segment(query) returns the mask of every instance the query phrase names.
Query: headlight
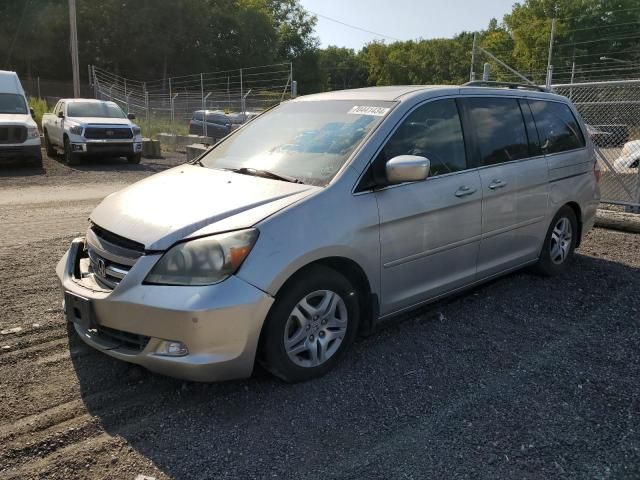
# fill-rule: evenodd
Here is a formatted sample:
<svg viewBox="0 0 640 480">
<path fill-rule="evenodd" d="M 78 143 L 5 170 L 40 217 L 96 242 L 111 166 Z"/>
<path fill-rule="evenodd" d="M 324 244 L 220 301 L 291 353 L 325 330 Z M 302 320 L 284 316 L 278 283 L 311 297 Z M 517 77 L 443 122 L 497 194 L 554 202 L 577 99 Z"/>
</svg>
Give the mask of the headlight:
<svg viewBox="0 0 640 480">
<path fill-rule="evenodd" d="M 132 132 L 134 136 L 140 135 L 141 133 L 141 128 L 138 126 L 134 126 L 136 125 L 132 126 Z"/>
<path fill-rule="evenodd" d="M 179 243 L 167 251 L 160 259 L 145 279 L 145 283 L 154 284 L 193 286 L 215 284 L 224 280 L 238 269 L 251 250 L 258 236 L 258 231 L 254 229 L 249 229 L 211 236 Z"/>
<path fill-rule="evenodd" d="M 29 139 L 39 138 L 40 136 L 39 132 L 37 127 L 28 127 L 27 134 L 29 135 L 27 135 Z"/>
<path fill-rule="evenodd" d="M 71 126 L 69 130 L 71 134 L 78 135 L 82 135 L 83 126 Z"/>
</svg>

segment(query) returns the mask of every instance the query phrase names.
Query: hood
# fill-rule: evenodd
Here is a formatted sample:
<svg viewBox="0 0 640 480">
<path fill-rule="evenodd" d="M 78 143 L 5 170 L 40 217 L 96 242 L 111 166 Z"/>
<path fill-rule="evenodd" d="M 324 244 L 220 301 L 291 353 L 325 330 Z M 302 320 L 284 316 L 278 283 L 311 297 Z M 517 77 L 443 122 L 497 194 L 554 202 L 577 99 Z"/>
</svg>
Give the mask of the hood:
<svg viewBox="0 0 640 480">
<path fill-rule="evenodd" d="M 118 125 L 131 126 L 132 122 L 126 118 L 116 118 L 94 117 L 67 117 L 68 120 L 75 123 L 85 125 L 91 124 L 112 125 Z"/>
<path fill-rule="evenodd" d="M 13 124 L 22 124 L 34 127 L 36 124 L 30 114 L 12 114 L 0 113 L 0 125 Z"/>
<path fill-rule="evenodd" d="M 313 186 L 279 181 L 190 165 L 183 165 L 147 178 L 105 198 L 91 214 L 90 220 L 108 231 L 143 244 L 147 250 L 164 250 L 185 237 L 251 227 L 264 218 L 320 189 Z"/>
</svg>

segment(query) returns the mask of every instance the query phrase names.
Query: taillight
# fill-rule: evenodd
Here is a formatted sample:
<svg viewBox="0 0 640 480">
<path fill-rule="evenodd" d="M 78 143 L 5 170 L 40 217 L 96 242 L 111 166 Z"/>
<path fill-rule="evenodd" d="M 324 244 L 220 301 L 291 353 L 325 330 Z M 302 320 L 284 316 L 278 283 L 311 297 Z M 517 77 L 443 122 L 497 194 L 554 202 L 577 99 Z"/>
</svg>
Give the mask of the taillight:
<svg viewBox="0 0 640 480">
<path fill-rule="evenodd" d="M 600 180 L 601 179 L 602 173 L 597 160 L 594 162 L 593 171 L 596 181 L 598 184 Z"/>
</svg>

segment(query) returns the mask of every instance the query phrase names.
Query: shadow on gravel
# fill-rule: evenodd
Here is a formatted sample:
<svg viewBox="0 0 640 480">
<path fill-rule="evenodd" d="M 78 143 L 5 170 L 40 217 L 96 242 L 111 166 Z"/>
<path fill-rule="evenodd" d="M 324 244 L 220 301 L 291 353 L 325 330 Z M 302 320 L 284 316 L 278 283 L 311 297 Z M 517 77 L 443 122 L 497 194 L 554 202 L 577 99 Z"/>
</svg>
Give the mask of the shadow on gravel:
<svg viewBox="0 0 640 480">
<path fill-rule="evenodd" d="M 84 347 L 74 333 L 70 338 L 73 361 L 88 412 L 99 417 L 105 432 L 122 438 L 169 477 L 179 479 L 204 478 L 533 478 L 638 477 L 640 462 L 640 341 L 639 314 L 640 269 L 579 254 L 570 270 L 557 278 L 543 278 L 520 272 L 420 310 L 356 343 L 335 371 L 316 381 L 288 386 L 259 370 L 252 379 L 219 384 L 186 383 L 155 375 Z"/>
<path fill-rule="evenodd" d="M 127 159 L 123 157 L 90 157 L 81 159 L 79 164 L 70 166 L 65 163 L 63 157 L 51 157 L 60 164 L 71 169 L 84 172 L 110 172 L 117 171 L 140 172 L 156 172 L 167 169 L 167 165 L 162 162 L 163 158 L 157 159 L 142 159 L 141 163 L 137 164 L 132 164 L 128 163 Z"/>
<path fill-rule="evenodd" d="M 0 177 L 20 177 L 41 175 L 45 174 L 45 170 L 40 166 L 35 166 L 35 165 L 23 162 L 16 161 L 14 162 L 3 162 L 0 166 Z"/>
</svg>

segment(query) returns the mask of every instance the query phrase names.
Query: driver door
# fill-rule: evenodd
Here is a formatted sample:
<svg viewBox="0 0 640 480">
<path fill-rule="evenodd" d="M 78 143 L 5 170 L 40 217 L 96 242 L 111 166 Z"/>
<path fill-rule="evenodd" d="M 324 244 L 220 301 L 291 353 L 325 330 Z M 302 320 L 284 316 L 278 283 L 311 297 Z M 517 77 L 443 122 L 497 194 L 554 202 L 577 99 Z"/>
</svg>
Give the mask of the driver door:
<svg viewBox="0 0 640 480">
<path fill-rule="evenodd" d="M 421 105 L 408 115 L 389 140 L 372 166 L 376 184 L 381 185 L 385 162 L 398 155 L 418 155 L 427 157 L 431 161 L 430 175 L 425 181 L 391 185 L 379 189 L 375 192 L 380 216 L 381 270 L 381 315 L 389 314 L 441 295 L 475 281 L 481 231 L 481 183 L 478 171 L 468 166 L 463 132 L 456 99 L 440 99 Z"/>
</svg>

